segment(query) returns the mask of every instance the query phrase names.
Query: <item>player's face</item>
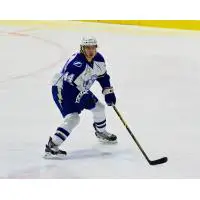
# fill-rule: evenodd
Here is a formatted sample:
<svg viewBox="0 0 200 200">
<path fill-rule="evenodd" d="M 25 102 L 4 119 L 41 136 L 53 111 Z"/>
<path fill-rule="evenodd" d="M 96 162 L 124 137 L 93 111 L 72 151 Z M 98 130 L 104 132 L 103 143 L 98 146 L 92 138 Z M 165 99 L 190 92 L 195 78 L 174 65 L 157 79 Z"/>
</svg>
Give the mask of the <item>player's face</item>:
<svg viewBox="0 0 200 200">
<path fill-rule="evenodd" d="M 96 48 L 98 47 L 94 46 L 86 46 L 85 49 L 85 53 L 86 57 L 90 58 L 90 59 L 94 58 L 94 57 L 96 54 Z"/>
</svg>

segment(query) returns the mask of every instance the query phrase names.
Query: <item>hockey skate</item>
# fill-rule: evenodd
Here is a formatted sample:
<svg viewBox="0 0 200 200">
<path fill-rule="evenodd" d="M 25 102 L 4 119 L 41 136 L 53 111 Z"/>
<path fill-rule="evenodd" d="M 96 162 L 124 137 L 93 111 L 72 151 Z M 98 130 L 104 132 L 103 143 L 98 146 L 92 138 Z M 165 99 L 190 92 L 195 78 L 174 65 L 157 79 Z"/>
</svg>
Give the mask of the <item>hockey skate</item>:
<svg viewBox="0 0 200 200">
<path fill-rule="evenodd" d="M 93 125 L 95 129 L 95 134 L 97 138 L 98 138 L 100 142 L 110 144 L 116 144 L 117 142 L 117 136 L 106 131 L 102 132 L 99 132 L 96 128 L 95 124 L 93 124 Z"/>
<path fill-rule="evenodd" d="M 56 145 L 52 142 L 52 138 L 50 137 L 48 144 L 46 145 L 44 158 L 47 159 L 63 159 L 65 158 L 67 154 L 66 151 L 60 150 L 57 145 Z"/>
</svg>

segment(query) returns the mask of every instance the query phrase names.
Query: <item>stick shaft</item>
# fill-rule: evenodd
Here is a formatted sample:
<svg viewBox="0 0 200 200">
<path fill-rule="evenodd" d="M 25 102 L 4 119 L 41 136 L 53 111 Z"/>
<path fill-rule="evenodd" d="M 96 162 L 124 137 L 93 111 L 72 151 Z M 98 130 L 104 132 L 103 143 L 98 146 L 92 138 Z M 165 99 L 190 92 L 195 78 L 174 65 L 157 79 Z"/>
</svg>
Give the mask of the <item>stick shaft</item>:
<svg viewBox="0 0 200 200">
<path fill-rule="evenodd" d="M 150 162 L 150 161 L 147 155 L 139 143 L 136 138 L 133 134 L 132 132 L 123 118 L 118 110 L 115 105 L 112 105 L 113 108 L 120 119 L 124 125 L 131 136 L 132 138 L 135 142 L 145 158 L 148 162 L 149 164 Z"/>
</svg>

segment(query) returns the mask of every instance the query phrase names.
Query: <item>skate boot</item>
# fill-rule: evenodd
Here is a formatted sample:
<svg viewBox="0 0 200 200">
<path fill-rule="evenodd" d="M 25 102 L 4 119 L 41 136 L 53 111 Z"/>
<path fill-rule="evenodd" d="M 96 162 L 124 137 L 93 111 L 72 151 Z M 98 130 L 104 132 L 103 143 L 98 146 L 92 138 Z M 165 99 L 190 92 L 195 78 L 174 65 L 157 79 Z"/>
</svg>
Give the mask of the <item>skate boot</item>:
<svg viewBox="0 0 200 200">
<path fill-rule="evenodd" d="M 46 145 L 44 158 L 49 159 L 61 159 L 65 158 L 67 154 L 66 151 L 60 150 L 57 145 L 56 145 L 52 142 L 52 138 L 50 137 L 48 144 Z"/>
<path fill-rule="evenodd" d="M 102 142 L 105 143 L 109 143 L 113 144 L 117 143 L 117 136 L 106 131 L 102 132 L 99 132 L 96 127 L 95 124 L 95 122 L 93 125 L 95 129 L 95 134 L 98 139 Z"/>
</svg>

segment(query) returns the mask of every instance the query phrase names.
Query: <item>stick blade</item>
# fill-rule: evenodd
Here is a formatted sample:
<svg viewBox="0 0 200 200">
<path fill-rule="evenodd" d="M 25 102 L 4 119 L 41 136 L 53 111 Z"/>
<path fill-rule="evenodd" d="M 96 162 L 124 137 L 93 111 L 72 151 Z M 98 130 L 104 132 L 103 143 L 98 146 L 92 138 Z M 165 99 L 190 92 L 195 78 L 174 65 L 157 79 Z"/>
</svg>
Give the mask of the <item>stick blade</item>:
<svg viewBox="0 0 200 200">
<path fill-rule="evenodd" d="M 151 161 L 149 162 L 151 166 L 152 165 L 156 165 L 165 163 L 169 160 L 168 159 L 167 157 L 162 157 L 164 158 L 161 158 L 157 160 Z"/>
</svg>

